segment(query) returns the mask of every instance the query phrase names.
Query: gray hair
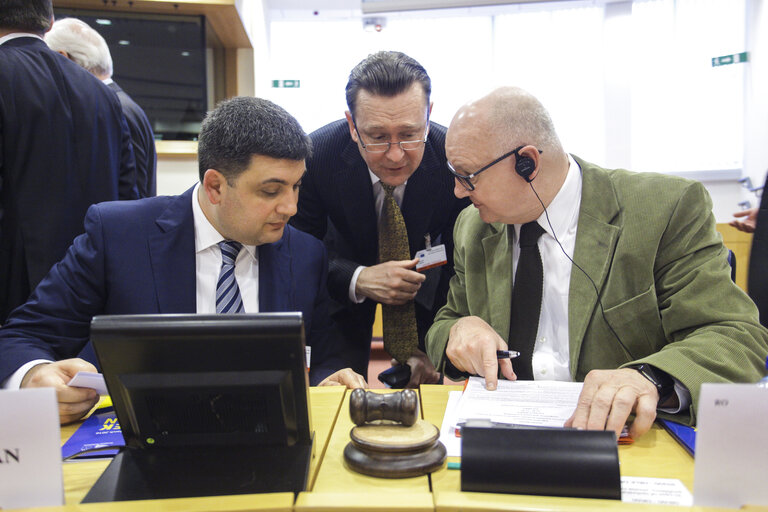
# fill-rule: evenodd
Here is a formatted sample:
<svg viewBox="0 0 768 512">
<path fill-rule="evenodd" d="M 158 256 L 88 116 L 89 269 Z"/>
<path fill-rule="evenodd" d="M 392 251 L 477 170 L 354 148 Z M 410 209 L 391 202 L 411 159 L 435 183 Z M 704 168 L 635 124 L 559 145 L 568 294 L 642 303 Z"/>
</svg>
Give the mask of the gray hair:
<svg viewBox="0 0 768 512">
<path fill-rule="evenodd" d="M 491 93 L 488 98 L 490 103 L 488 108 L 489 116 L 488 121 L 488 133 L 502 145 L 516 145 L 531 144 L 540 149 L 551 152 L 563 152 L 562 146 L 549 113 L 537 98 L 521 88 L 515 87 L 502 87 Z"/>
<path fill-rule="evenodd" d="M 354 67 L 351 72 L 346 87 L 346 99 L 349 110 L 354 119 L 356 101 L 360 90 L 365 90 L 374 95 L 392 97 L 406 91 L 415 83 L 420 83 L 424 91 L 427 105 L 428 105 L 431 92 L 431 81 L 425 69 L 415 60 L 404 53 L 392 51 L 381 51 L 370 55 Z"/>
<path fill-rule="evenodd" d="M 50 28 L 51 19 L 53 18 L 53 13 L 52 0 L 2 0 L 0 3 L 0 28 L 11 29 L 15 31 L 19 31 L 35 33 L 41 35 Z"/>
<path fill-rule="evenodd" d="M 230 185 L 250 164 L 252 156 L 259 155 L 280 159 L 299 161 L 309 158 L 312 152 L 311 140 L 303 130 L 297 120 L 281 107 L 265 99 L 250 97 L 235 97 L 219 103 L 216 108 L 208 113 L 202 124 L 198 144 L 199 175 L 201 182 L 207 169 L 215 169 L 223 174 Z"/>
<path fill-rule="evenodd" d="M 98 77 L 111 77 L 113 72 L 113 64 L 109 48 L 105 40 L 97 31 L 81 20 L 74 18 L 65 18 L 55 21 L 51 29 L 44 37 L 45 41 L 52 50 L 66 52 L 69 58 L 88 71 Z"/>
</svg>

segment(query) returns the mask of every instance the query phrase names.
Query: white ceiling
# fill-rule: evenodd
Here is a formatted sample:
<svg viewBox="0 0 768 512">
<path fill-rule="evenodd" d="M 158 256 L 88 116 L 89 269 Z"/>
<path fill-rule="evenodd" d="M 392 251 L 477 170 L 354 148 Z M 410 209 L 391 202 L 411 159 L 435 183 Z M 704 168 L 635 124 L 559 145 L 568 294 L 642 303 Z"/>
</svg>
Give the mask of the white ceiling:
<svg viewBox="0 0 768 512">
<path fill-rule="evenodd" d="M 361 4 L 361 0 L 265 0 L 269 9 L 282 10 L 350 10 L 360 9 Z"/>
</svg>

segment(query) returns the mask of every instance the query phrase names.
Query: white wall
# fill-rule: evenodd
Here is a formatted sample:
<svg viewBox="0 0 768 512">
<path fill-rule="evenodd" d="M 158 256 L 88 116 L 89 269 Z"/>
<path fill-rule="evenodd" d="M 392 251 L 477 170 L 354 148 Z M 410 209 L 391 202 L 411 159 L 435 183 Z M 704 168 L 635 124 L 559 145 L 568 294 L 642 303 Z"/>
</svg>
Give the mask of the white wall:
<svg viewBox="0 0 768 512">
<path fill-rule="evenodd" d="M 180 194 L 199 181 L 198 176 L 197 158 L 190 156 L 180 157 L 176 156 L 170 157 L 165 157 L 159 156 L 157 164 L 157 195 L 175 195 Z"/>
<path fill-rule="evenodd" d="M 269 48 L 269 16 L 263 15 L 264 3 L 259 0 L 248 8 L 254 20 L 247 28 L 254 44 L 254 51 L 238 55 L 238 61 L 252 59 L 255 94 L 273 99 L 301 119 L 301 114 L 312 113 L 319 119 L 304 126 L 309 132 L 326 122 L 342 117 L 344 107 L 343 90 L 349 70 L 375 47 L 376 39 L 383 34 L 364 34 L 352 42 L 342 33 L 353 25 L 362 32 L 361 19 L 350 20 L 355 13 L 343 12 L 340 19 L 322 12 L 315 23 L 327 24 L 326 39 L 337 39 L 340 51 L 328 54 L 318 51 L 301 31 L 285 35 L 310 56 L 311 73 L 307 74 L 306 63 L 288 62 L 279 58 L 269 61 L 269 55 L 281 57 L 282 48 Z M 734 175 L 750 176 L 755 186 L 762 186 L 768 166 L 768 44 L 768 9 L 763 8 L 763 0 L 746 0 L 746 40 L 743 48 L 733 48 L 733 53 L 747 49 L 750 54 L 750 63 L 730 66 L 728 72 L 738 71 L 740 65 L 746 68 L 743 104 L 735 104 L 728 108 L 743 108 L 744 118 L 743 169 L 710 175 L 701 180 L 712 196 L 717 222 L 728 222 L 740 201 L 750 200 L 754 206 L 757 201 L 755 195 L 736 183 Z M 607 166 L 628 166 L 624 162 L 633 149 L 626 147 L 627 134 L 632 128 L 625 118 L 630 108 L 626 68 L 626 55 L 611 52 L 609 47 L 604 56 L 605 81 L 610 84 L 602 112 L 605 120 L 605 141 L 592 151 L 602 155 L 592 160 Z M 430 61 L 425 65 L 433 76 L 436 119 L 446 124 L 459 103 L 441 90 L 457 84 L 470 97 L 478 93 L 472 90 L 483 85 L 463 78 L 471 74 L 458 69 L 437 70 L 441 63 Z M 195 159 L 161 158 L 158 163 L 158 193 L 166 194 L 182 192 L 198 179 Z M 609 40 L 629 37 L 625 23 L 629 3 L 609 4 L 604 37 Z M 302 98 L 289 89 L 271 89 L 271 79 L 303 79 L 302 86 L 321 85 L 323 98 Z M 575 140 L 569 147 L 583 147 L 584 141 Z M 658 144 L 676 144 L 665 136 Z M 557 124 L 565 114 L 553 112 Z M 487 65 L 488 61 L 479 55 L 476 61 Z M 427 56 L 413 55 L 418 59 L 427 60 Z M 571 149 L 581 156 L 592 157 L 580 153 L 579 149 Z M 453 53 L 448 51 L 445 58 L 449 61 Z M 664 85 L 664 76 L 656 78 Z M 470 45 L 466 51 L 470 53 L 474 47 Z M 397 45 L 391 38 L 389 44 Z"/>
</svg>

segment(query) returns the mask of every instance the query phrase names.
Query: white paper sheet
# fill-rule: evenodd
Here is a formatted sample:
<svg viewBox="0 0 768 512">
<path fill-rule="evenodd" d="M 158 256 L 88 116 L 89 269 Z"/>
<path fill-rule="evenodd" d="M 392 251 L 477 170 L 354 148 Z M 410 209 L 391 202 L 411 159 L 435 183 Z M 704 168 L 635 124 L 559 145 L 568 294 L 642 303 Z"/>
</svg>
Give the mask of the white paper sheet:
<svg viewBox="0 0 768 512">
<path fill-rule="evenodd" d="M 447 452 L 447 456 L 452 457 L 452 456 L 461 457 L 461 439 L 455 433 L 455 429 L 457 421 L 456 417 L 457 407 L 460 399 L 462 395 L 462 391 L 450 391 L 449 398 L 446 407 L 440 433 L 440 440 L 446 448 Z"/>
<path fill-rule="evenodd" d="M 91 388 L 97 391 L 101 395 L 106 395 L 108 392 L 103 375 L 100 373 L 79 371 L 68 383 L 68 386 L 75 387 Z"/>
<path fill-rule="evenodd" d="M 562 427 L 575 409 L 583 384 L 578 382 L 542 381 L 517 381 L 499 380 L 496 391 L 485 390 L 485 380 L 480 377 L 471 377 L 459 402 L 456 415 L 458 424 L 469 419 L 486 419 L 493 422 L 531 426 Z"/>
<path fill-rule="evenodd" d="M 691 493 L 679 479 L 672 479 L 641 477 L 621 477 L 622 501 L 629 503 L 636 503 L 666 505 L 681 506 L 692 506 L 693 502 L 693 497 Z"/>
</svg>

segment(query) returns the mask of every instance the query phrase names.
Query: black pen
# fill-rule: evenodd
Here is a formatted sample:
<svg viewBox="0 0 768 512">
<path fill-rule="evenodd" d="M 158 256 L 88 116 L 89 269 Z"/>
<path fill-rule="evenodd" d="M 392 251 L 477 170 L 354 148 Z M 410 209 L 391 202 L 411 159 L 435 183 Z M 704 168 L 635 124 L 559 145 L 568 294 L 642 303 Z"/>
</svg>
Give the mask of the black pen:
<svg viewBox="0 0 768 512">
<path fill-rule="evenodd" d="M 515 358 L 520 356 L 520 352 L 516 351 L 504 350 L 497 350 L 496 353 L 497 359 L 510 359 Z"/>
</svg>

